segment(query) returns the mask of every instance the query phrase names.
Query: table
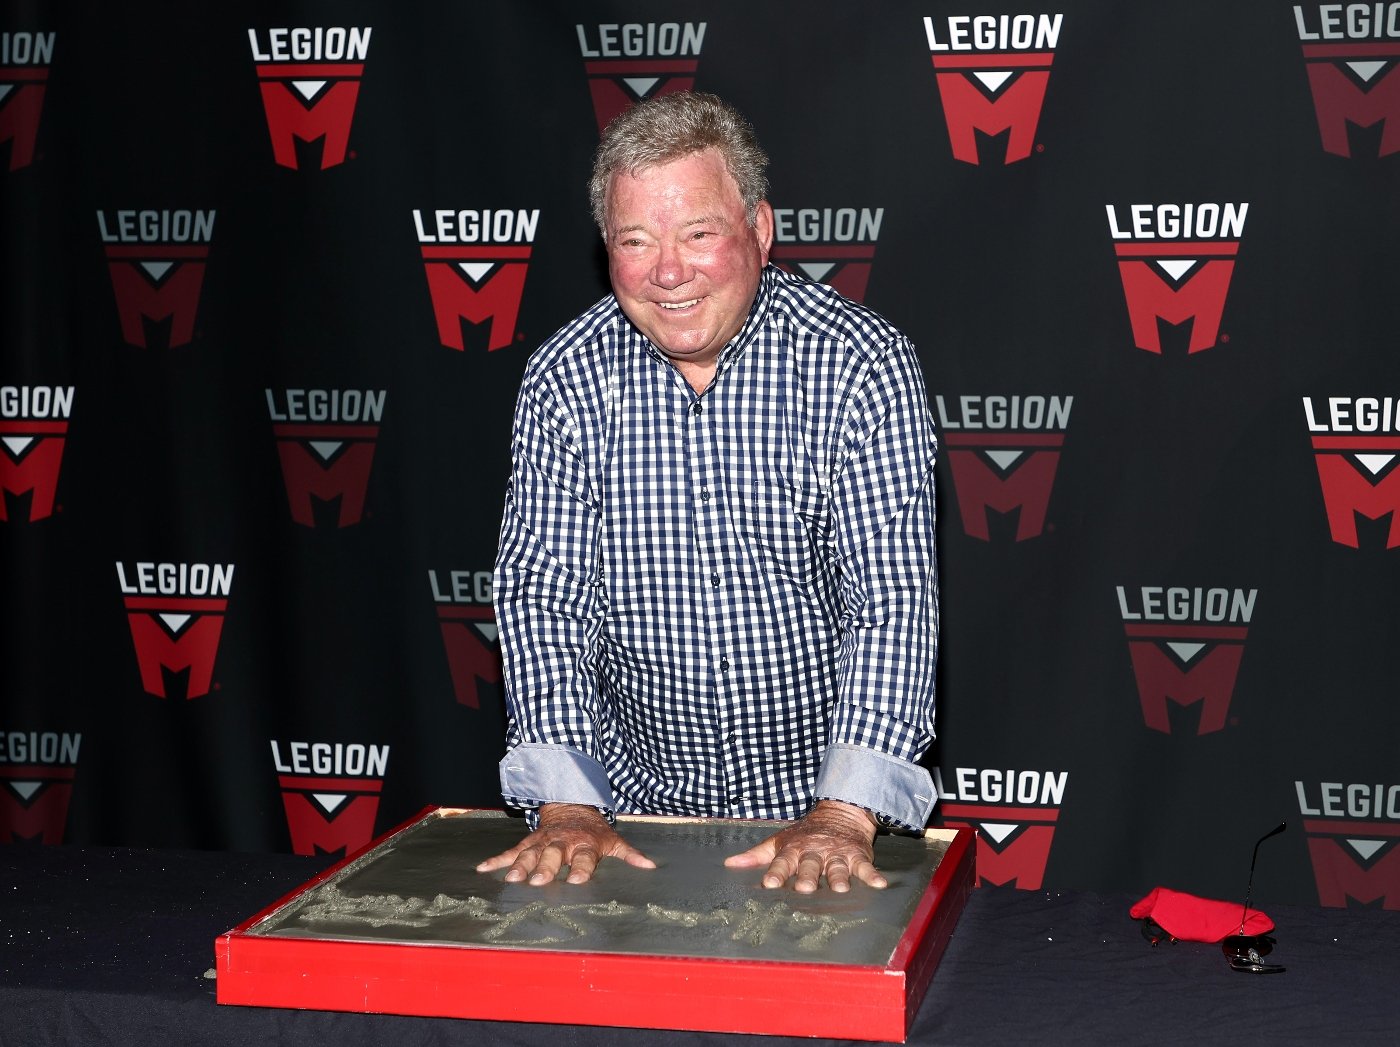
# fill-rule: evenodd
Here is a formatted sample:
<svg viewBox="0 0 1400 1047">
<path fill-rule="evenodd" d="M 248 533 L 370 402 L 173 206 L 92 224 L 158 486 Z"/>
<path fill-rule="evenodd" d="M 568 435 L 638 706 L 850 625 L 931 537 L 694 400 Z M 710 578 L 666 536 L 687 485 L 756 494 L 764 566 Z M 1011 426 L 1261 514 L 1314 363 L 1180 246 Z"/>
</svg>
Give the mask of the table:
<svg viewBox="0 0 1400 1047">
<path fill-rule="evenodd" d="M 214 938 L 330 865 L 327 857 L 23 845 L 0 845 L 0 1043 L 23 1045 L 293 1045 L 440 1047 L 473 1044 L 588 1047 L 704 1047 L 737 1042 L 763 1047 L 795 1047 L 820 1041 L 626 1029 L 571 1027 L 217 1006 L 211 978 Z M 1279 945 L 1271 958 L 1290 968 L 1280 976 L 1232 973 L 1216 945 L 1185 943 L 1150 947 L 1126 912 L 1134 896 L 982 887 L 974 891 L 922 1006 L 909 1042 L 922 1045 L 1037 1044 L 1362 1044 L 1394 1042 L 1400 1027 L 1400 912 L 1270 905 L 1267 898 L 1254 900 L 1278 922 Z"/>
</svg>

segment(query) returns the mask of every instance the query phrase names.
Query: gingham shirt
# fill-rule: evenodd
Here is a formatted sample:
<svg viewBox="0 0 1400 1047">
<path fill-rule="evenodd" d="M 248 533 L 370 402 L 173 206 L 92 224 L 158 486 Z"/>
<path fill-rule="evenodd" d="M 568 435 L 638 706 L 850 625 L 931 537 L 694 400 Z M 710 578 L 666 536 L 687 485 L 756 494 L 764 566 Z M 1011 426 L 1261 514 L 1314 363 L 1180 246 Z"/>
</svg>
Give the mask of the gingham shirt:
<svg viewBox="0 0 1400 1047">
<path fill-rule="evenodd" d="M 933 431 L 917 359 L 907 339 L 869 310 L 769 266 L 743 329 L 719 356 L 714 382 L 699 396 L 609 296 L 554 336 L 528 362 L 515 415 L 513 455 L 494 589 L 510 718 L 507 755 L 501 765 L 504 798 L 528 811 L 553 801 L 591 804 L 610 811 L 791 820 L 823 796 L 858 804 L 895 826 L 923 828 L 934 802 L 930 775 L 915 763 L 932 741 L 937 617 Z"/>
</svg>

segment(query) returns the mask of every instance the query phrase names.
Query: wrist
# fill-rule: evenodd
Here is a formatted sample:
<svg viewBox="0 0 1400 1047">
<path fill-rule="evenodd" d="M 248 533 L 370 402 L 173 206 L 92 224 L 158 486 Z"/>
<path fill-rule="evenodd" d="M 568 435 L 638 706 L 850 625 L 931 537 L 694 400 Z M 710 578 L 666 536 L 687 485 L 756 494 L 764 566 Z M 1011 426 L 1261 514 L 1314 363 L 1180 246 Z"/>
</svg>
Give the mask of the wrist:
<svg viewBox="0 0 1400 1047">
<path fill-rule="evenodd" d="M 872 839 L 879 827 L 879 821 L 873 813 L 860 806 L 839 800 L 824 798 L 817 801 L 809 811 L 810 815 L 839 817 L 868 831 Z"/>
</svg>

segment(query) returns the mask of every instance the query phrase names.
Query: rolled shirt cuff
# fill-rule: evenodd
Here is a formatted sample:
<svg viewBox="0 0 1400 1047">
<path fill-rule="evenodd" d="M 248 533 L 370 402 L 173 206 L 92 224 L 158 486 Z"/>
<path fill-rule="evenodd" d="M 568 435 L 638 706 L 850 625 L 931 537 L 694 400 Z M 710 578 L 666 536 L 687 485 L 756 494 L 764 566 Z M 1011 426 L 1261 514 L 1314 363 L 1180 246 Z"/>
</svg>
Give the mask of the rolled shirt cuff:
<svg viewBox="0 0 1400 1047">
<path fill-rule="evenodd" d="M 930 774 L 924 767 L 878 751 L 846 743 L 835 743 L 827 748 L 814 788 L 814 799 L 833 799 L 853 804 L 874 813 L 884 824 L 920 833 L 927 824 L 935 805 L 936 795 Z"/>
<path fill-rule="evenodd" d="M 503 799 L 510 805 L 532 811 L 547 803 L 568 803 L 588 805 L 610 813 L 614 807 L 614 799 L 606 771 L 600 763 L 577 749 L 560 744 L 524 742 L 508 752 L 499 765 Z"/>
</svg>

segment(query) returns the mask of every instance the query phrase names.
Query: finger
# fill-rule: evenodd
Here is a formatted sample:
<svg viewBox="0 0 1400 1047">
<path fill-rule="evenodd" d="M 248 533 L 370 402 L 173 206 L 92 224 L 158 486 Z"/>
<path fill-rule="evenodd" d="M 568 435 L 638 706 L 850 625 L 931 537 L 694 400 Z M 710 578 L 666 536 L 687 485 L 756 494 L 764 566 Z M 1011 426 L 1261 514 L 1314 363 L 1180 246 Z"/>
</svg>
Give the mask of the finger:
<svg viewBox="0 0 1400 1047">
<path fill-rule="evenodd" d="M 802 854 L 798 862 L 795 889 L 801 893 L 813 893 L 818 889 L 823 865 L 822 857 L 819 853 L 810 851 Z"/>
<path fill-rule="evenodd" d="M 597 855 L 593 848 L 581 845 L 575 848 L 570 857 L 570 869 L 567 879 L 567 883 L 576 884 L 587 882 L 591 877 L 596 868 L 598 861 Z"/>
<path fill-rule="evenodd" d="M 770 863 L 774 860 L 777 853 L 777 845 L 771 837 L 744 852 L 727 857 L 724 862 L 725 867 L 732 868 L 751 868 Z"/>
<path fill-rule="evenodd" d="M 828 859 L 825 870 L 828 884 L 832 892 L 844 893 L 849 891 L 851 870 L 848 861 L 843 857 L 838 855 Z"/>
<path fill-rule="evenodd" d="M 776 857 L 770 864 L 762 880 L 762 885 L 766 888 L 779 888 L 783 886 L 791 875 L 795 872 L 797 863 L 795 858 L 789 856 L 786 851 Z"/>
<path fill-rule="evenodd" d="M 535 846 L 525 847 L 521 846 L 517 851 L 517 856 L 505 875 L 505 881 L 513 883 L 527 879 L 538 863 L 540 848 Z"/>
<path fill-rule="evenodd" d="M 634 848 L 627 846 L 624 852 L 614 855 L 620 858 L 628 864 L 638 868 L 651 869 L 656 868 L 656 863 L 644 854 Z"/>
<path fill-rule="evenodd" d="M 514 862 L 522 847 L 518 845 L 513 848 L 484 860 L 475 867 L 477 872 L 490 872 L 510 865 Z"/>
<path fill-rule="evenodd" d="M 537 886 L 551 882 L 557 875 L 563 862 L 563 853 L 561 847 L 554 843 L 545 847 L 541 853 L 532 873 L 529 878 L 530 885 Z"/>
<path fill-rule="evenodd" d="M 888 880 L 879 871 L 871 861 L 862 858 L 857 860 L 852 870 L 855 877 L 873 888 L 882 889 L 888 886 Z"/>
</svg>

